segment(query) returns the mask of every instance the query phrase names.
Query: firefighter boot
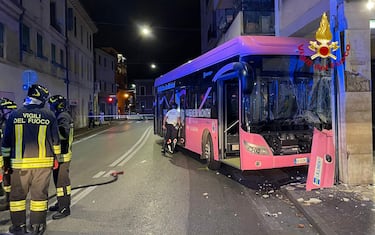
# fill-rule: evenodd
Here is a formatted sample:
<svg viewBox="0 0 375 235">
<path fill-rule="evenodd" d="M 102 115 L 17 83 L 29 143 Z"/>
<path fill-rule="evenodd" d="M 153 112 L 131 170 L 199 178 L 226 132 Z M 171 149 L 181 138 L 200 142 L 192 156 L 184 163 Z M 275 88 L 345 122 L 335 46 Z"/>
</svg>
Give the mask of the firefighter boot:
<svg viewBox="0 0 375 235">
<path fill-rule="evenodd" d="M 59 209 L 58 203 L 57 203 L 54 205 L 49 207 L 49 211 L 58 211 Z"/>
<path fill-rule="evenodd" d="M 55 220 L 61 219 L 66 217 L 70 215 L 70 209 L 68 208 L 64 208 L 52 216 L 52 219 Z"/>
<path fill-rule="evenodd" d="M 9 227 L 9 232 L 14 235 L 21 235 L 28 234 L 26 229 L 26 225 L 24 224 L 22 225 L 16 225 L 18 226 L 13 225 Z"/>
<path fill-rule="evenodd" d="M 46 224 L 34 224 L 30 226 L 32 227 L 32 233 L 30 234 L 35 235 L 43 235 L 46 230 Z"/>
</svg>

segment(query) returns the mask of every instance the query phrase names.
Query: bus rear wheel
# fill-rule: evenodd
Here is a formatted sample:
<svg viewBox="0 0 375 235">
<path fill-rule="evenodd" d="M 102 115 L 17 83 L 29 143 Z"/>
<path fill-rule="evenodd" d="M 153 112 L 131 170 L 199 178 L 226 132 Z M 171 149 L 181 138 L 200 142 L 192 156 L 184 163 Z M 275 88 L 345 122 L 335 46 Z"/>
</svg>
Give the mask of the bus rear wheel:
<svg viewBox="0 0 375 235">
<path fill-rule="evenodd" d="M 215 160 L 214 159 L 213 148 L 212 139 L 210 135 L 207 135 L 204 139 L 202 153 L 204 159 L 206 159 L 207 163 L 207 167 L 212 170 L 218 170 L 220 167 L 220 162 Z"/>
</svg>

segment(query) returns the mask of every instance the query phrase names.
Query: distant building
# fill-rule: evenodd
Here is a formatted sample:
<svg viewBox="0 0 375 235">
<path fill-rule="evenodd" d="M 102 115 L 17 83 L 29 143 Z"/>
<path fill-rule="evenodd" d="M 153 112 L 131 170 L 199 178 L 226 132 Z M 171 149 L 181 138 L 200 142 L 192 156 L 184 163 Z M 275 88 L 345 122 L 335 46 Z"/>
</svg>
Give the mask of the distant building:
<svg viewBox="0 0 375 235">
<path fill-rule="evenodd" d="M 102 111 L 106 115 L 117 115 L 117 98 L 116 100 L 117 89 L 115 79 L 115 75 L 117 60 L 116 56 L 109 52 L 103 49 L 99 48 L 95 48 L 95 83 L 94 96 L 96 100 L 94 103 L 94 114 L 99 115 Z"/>
<path fill-rule="evenodd" d="M 151 114 L 155 111 L 153 111 L 154 97 L 154 80 L 135 80 L 136 92 L 136 111 L 137 113 L 146 114 Z"/>
<path fill-rule="evenodd" d="M 77 128 L 87 125 L 87 113 L 92 102 L 93 76 L 93 34 L 98 30 L 78 0 L 56 1 L 40 1 L 30 0 L 26 1 L 16 0 L 10 1 L 0 0 L 0 69 L 1 73 L 0 86 L 0 95 L 13 99 L 20 107 L 26 95 L 27 86 L 37 82 L 47 87 L 51 94 L 61 94 L 69 99 L 72 114 Z M 37 80 L 22 79 L 24 70 L 34 70 L 37 75 Z"/>
</svg>

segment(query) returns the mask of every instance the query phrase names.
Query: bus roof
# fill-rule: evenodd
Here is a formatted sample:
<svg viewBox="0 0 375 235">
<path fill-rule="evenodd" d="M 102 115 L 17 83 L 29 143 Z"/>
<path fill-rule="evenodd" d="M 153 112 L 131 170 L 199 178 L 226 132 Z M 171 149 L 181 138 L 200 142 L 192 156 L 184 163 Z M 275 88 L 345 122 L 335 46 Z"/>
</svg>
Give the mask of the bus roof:
<svg viewBox="0 0 375 235">
<path fill-rule="evenodd" d="M 235 56 L 258 55 L 297 55 L 301 52 L 298 49 L 299 45 L 304 44 L 304 53 L 309 53 L 307 47 L 309 43 L 309 40 L 305 38 L 281 37 L 271 36 L 240 36 L 224 43 L 194 59 L 176 68 L 157 78 L 154 85 L 156 87 L 195 72 L 224 60 Z"/>
</svg>

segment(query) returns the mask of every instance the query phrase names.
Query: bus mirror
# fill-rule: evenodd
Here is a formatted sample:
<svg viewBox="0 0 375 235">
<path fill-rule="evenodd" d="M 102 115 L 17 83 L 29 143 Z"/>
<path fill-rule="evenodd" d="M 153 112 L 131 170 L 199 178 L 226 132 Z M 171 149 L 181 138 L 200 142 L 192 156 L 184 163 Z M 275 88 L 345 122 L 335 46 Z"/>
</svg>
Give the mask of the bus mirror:
<svg viewBox="0 0 375 235">
<path fill-rule="evenodd" d="M 242 91 L 245 94 L 251 94 L 254 84 L 254 74 L 252 68 L 246 63 L 242 62 L 241 64 L 242 69 L 240 69 L 238 70 L 241 83 Z"/>
</svg>

